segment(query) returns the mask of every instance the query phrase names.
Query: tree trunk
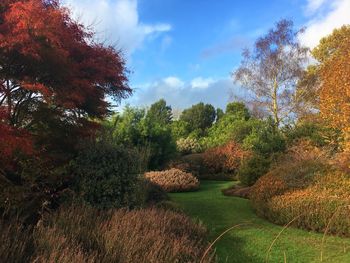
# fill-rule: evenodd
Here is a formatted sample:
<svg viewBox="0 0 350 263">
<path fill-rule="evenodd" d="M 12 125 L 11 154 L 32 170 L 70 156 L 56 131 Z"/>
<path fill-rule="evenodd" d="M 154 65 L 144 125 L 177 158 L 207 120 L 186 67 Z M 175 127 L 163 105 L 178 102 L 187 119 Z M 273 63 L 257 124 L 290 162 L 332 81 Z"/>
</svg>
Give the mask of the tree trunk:
<svg viewBox="0 0 350 263">
<path fill-rule="evenodd" d="M 278 101 L 277 96 L 278 84 L 276 79 L 274 80 L 272 96 L 272 100 L 273 106 L 272 104 L 274 122 L 277 129 L 279 127 L 280 121 L 278 113 L 279 109 L 278 108 Z"/>
</svg>

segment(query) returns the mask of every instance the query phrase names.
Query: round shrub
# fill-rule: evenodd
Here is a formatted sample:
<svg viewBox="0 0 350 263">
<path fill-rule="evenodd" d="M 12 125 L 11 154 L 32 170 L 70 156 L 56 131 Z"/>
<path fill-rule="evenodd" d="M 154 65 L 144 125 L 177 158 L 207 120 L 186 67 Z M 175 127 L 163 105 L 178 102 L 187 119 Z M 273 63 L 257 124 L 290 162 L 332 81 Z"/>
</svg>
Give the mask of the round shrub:
<svg viewBox="0 0 350 263">
<path fill-rule="evenodd" d="M 137 157 L 133 156 L 132 152 L 122 147 L 114 145 L 110 143 L 101 141 L 87 146 L 81 151 L 77 157 L 71 164 L 71 168 L 76 180 L 77 190 L 85 201 L 94 206 L 101 208 L 121 207 L 128 206 L 134 206 L 136 201 L 134 195 L 138 182 L 137 175 L 135 171 Z"/>
<path fill-rule="evenodd" d="M 158 185 L 167 192 L 178 192 L 198 190 L 199 186 L 199 180 L 190 173 L 186 173 L 178 169 L 173 169 L 162 171 L 156 171 L 145 173 L 145 178 Z"/>
</svg>

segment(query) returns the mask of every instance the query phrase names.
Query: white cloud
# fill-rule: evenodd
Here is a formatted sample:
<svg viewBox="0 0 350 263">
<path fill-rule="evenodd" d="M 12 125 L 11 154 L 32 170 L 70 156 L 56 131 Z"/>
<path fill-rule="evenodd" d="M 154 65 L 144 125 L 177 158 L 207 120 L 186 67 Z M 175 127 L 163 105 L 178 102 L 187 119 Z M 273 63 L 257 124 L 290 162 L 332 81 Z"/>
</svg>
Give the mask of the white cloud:
<svg viewBox="0 0 350 263">
<path fill-rule="evenodd" d="M 156 82 L 152 85 L 157 85 L 162 84 L 163 81 L 166 87 L 167 86 L 168 88 L 177 89 L 182 89 L 184 86 L 184 82 L 179 79 L 179 78 L 172 76 L 171 76 Z"/>
<path fill-rule="evenodd" d="M 308 8 L 314 12 L 309 23 L 306 26 L 306 30 L 300 37 L 301 43 L 311 48 L 316 47 L 320 39 L 332 33 L 333 30 L 340 27 L 345 24 L 350 24 L 350 0 L 308 0 Z M 320 9 L 327 8 L 327 11 L 322 10 Z"/>
<path fill-rule="evenodd" d="M 147 37 L 153 36 L 163 32 L 167 32 L 171 30 L 171 25 L 166 23 L 150 24 L 145 24 L 139 21 L 138 4 L 137 0 L 116 0 L 112 1 L 108 0 L 64 0 L 64 4 L 70 8 L 74 17 L 86 25 L 92 25 L 97 30 L 98 36 L 102 41 L 106 40 L 111 44 L 116 44 L 119 49 L 120 47 L 127 56 L 131 55 L 136 49 L 142 46 L 142 44 Z"/>
<path fill-rule="evenodd" d="M 209 87 L 214 81 L 212 78 L 208 78 L 196 77 L 198 78 L 194 78 L 191 82 L 191 88 L 198 89 L 205 89 Z"/>
<path fill-rule="evenodd" d="M 308 0 L 308 2 L 307 6 L 306 11 L 310 13 L 313 13 L 319 9 L 327 0 Z"/>
<path fill-rule="evenodd" d="M 176 77 L 172 76 L 166 78 L 160 79 L 148 84 L 136 87 L 134 96 L 126 102 L 133 105 L 144 106 L 148 106 L 158 100 L 163 98 L 171 105 L 173 109 L 183 109 L 200 102 L 209 103 L 217 107 L 224 108 L 227 103 L 230 99 L 232 93 L 240 97 L 244 96 L 244 90 L 241 89 L 233 84 L 232 79 L 228 78 L 215 79 L 198 77 L 186 82 Z"/>
</svg>

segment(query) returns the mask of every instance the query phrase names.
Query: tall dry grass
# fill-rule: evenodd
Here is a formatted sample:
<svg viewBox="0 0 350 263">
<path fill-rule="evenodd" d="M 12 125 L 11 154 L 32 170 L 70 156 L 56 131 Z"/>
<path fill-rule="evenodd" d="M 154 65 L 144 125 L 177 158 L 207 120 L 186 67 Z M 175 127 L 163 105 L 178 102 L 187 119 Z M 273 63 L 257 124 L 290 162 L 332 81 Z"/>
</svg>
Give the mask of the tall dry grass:
<svg viewBox="0 0 350 263">
<path fill-rule="evenodd" d="M 195 223 L 185 215 L 161 209 L 150 208 L 130 211 L 126 210 L 100 211 L 90 207 L 69 206 L 71 207 L 61 208 L 59 212 L 42 221 L 33 231 L 21 229 L 14 225 L 1 225 L 0 234 L 1 241 L 0 252 L 1 259 L 5 262 L 34 262 L 38 263 L 51 262 L 75 263 L 96 262 L 118 262 L 122 263 L 147 262 L 161 263 L 165 262 L 197 262 L 207 247 L 205 226 Z M 205 262 L 214 262 L 213 255 L 209 255 Z"/>
</svg>

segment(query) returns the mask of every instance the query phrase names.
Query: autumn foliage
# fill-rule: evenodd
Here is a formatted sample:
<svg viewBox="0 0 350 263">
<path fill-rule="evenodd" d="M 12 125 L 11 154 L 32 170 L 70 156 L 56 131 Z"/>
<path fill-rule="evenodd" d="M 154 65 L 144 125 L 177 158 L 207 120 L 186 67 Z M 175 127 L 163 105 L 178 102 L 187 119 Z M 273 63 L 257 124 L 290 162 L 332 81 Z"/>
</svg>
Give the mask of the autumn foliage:
<svg viewBox="0 0 350 263">
<path fill-rule="evenodd" d="M 232 173 L 237 170 L 240 164 L 242 159 L 248 155 L 248 152 L 244 151 L 239 144 L 236 143 L 232 141 L 224 145 L 209 149 L 205 152 L 203 156 L 205 168 L 206 167 L 210 173 Z"/>
<path fill-rule="evenodd" d="M 350 236 L 350 225 L 348 219 L 350 215 L 350 197 L 349 193 L 350 181 L 349 175 L 332 167 L 328 161 L 328 155 L 323 150 L 313 146 L 305 141 L 302 141 L 291 147 L 285 155 L 279 160 L 278 164 L 265 175 L 258 180 L 251 190 L 250 197 L 253 207 L 259 215 L 275 223 L 284 225 L 293 220 L 293 224 L 298 227 L 316 231 L 324 232 L 328 226 L 329 233 Z"/>
<path fill-rule="evenodd" d="M 61 137 L 61 141 L 70 136 L 69 132 L 74 131 L 73 136 L 79 136 L 79 131 L 86 135 L 91 128 L 96 127 L 86 118 L 91 117 L 101 118 L 107 115 L 109 105 L 105 100 L 107 95 L 117 99 L 125 97 L 132 92 L 127 83 L 125 63 L 119 52 L 112 47 L 107 47 L 94 41 L 94 33 L 72 19 L 68 10 L 60 6 L 59 1 L 33 0 L 8 0 L 0 2 L 0 115 L 1 135 L 0 139 L 1 155 L 9 155 L 17 148 L 27 153 L 32 140 L 33 144 L 41 143 L 36 149 L 40 151 L 47 149 L 48 142 L 40 139 L 42 128 L 55 132 L 61 129 L 65 130 L 65 135 Z"/>
<path fill-rule="evenodd" d="M 319 46 L 313 50 L 313 56 L 320 62 L 319 73 L 321 81 L 320 92 L 320 107 L 322 115 L 335 127 L 342 129 L 349 142 L 350 122 L 350 106 L 349 102 L 350 98 L 350 26 L 344 26 L 339 29 L 335 29 L 331 35 L 321 40 Z M 346 148 L 350 146 L 348 144 Z"/>
</svg>

